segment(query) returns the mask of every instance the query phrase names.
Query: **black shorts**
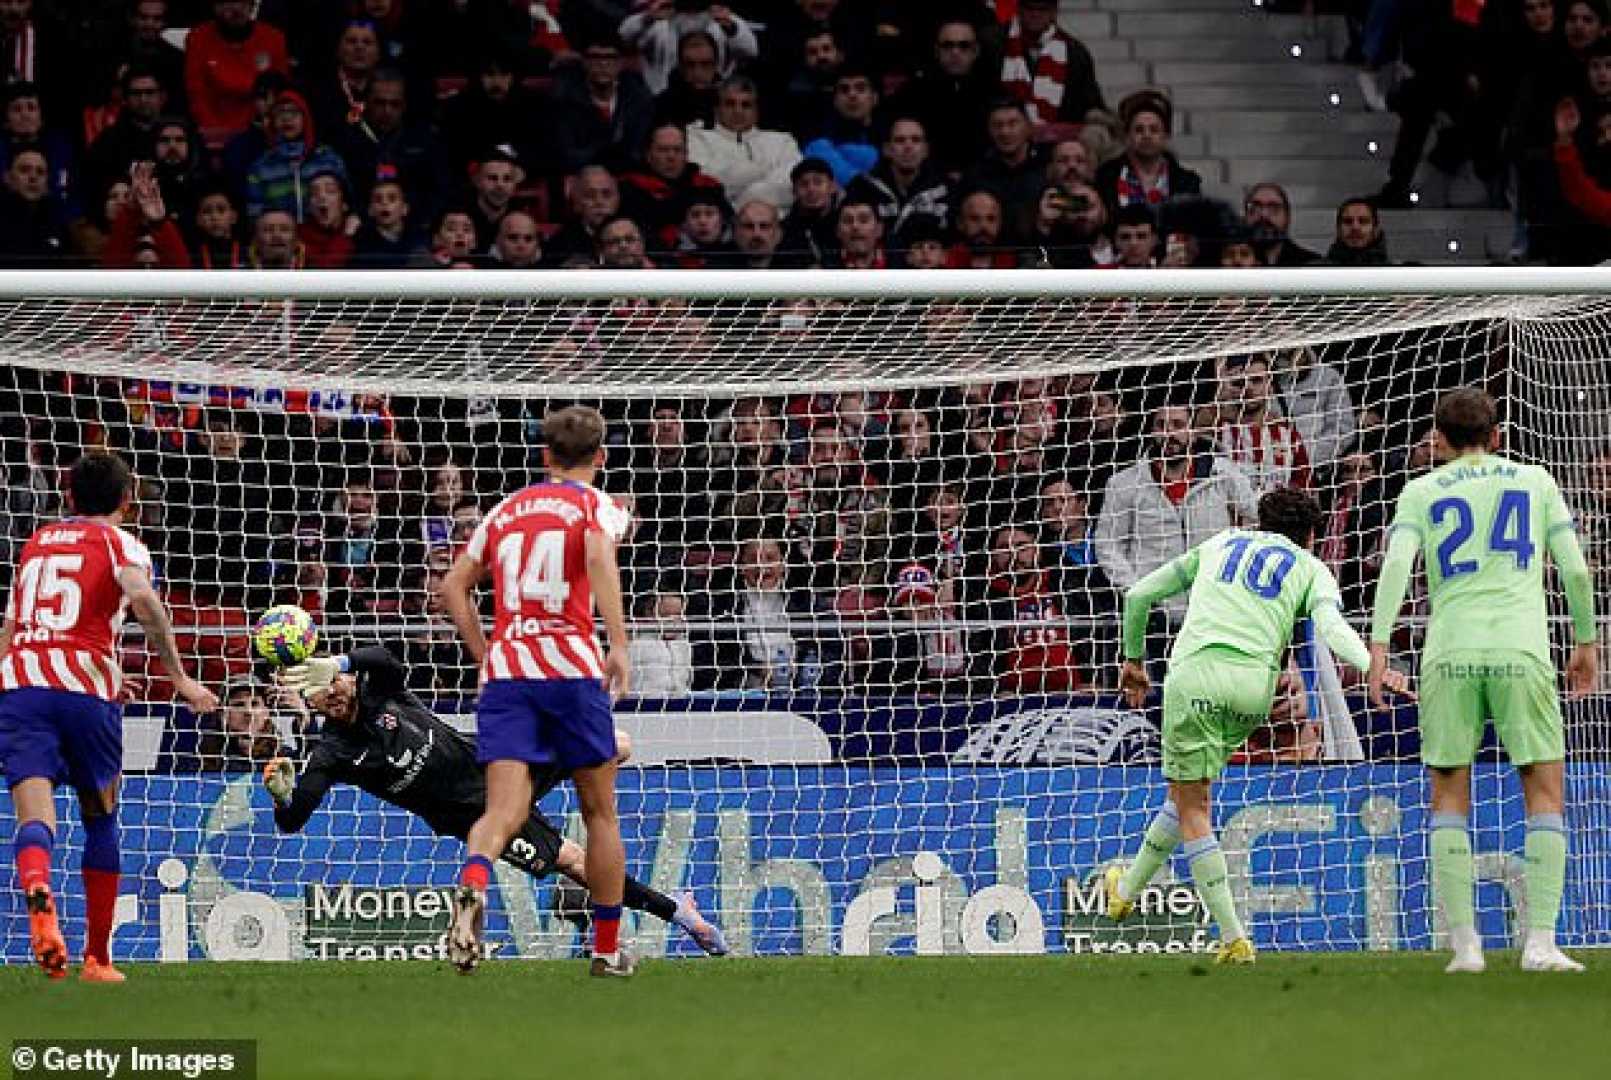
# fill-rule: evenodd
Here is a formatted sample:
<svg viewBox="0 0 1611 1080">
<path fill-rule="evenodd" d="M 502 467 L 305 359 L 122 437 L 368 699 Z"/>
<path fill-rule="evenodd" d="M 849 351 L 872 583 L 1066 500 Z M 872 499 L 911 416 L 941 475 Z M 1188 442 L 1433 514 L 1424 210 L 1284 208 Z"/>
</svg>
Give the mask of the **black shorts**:
<svg viewBox="0 0 1611 1080">
<path fill-rule="evenodd" d="M 535 808 L 526 822 L 511 840 L 500 857 L 501 860 L 535 877 L 543 877 L 555 871 L 563 837 Z M 466 839 L 471 828 L 481 815 L 482 807 L 470 807 L 429 819 L 428 824 L 440 835 Z"/>
</svg>

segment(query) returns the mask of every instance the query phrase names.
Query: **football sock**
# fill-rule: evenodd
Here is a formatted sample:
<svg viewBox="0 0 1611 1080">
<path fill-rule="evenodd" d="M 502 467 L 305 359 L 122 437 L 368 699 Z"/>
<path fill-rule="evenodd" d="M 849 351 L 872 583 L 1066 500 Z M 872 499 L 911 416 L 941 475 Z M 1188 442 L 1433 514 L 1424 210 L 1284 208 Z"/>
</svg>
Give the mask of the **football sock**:
<svg viewBox="0 0 1611 1080">
<path fill-rule="evenodd" d="M 1119 892 L 1124 899 L 1133 900 L 1148 885 L 1159 869 L 1169 858 L 1180 842 L 1179 821 L 1178 813 L 1172 801 L 1166 801 L 1147 828 L 1142 844 L 1119 883 Z"/>
<path fill-rule="evenodd" d="M 1437 897 L 1443 908 L 1446 924 L 1450 930 L 1472 929 L 1475 923 L 1473 887 L 1474 875 L 1472 850 L 1468 833 L 1466 815 L 1457 813 L 1433 813 L 1430 839 L 1433 882 Z"/>
<path fill-rule="evenodd" d="M 593 904 L 592 909 L 592 918 L 594 937 L 593 956 L 613 957 L 617 954 L 619 946 L 619 930 L 622 909 L 621 905 L 607 905 Z"/>
<path fill-rule="evenodd" d="M 50 885 L 51 857 L 54 837 L 51 829 L 39 820 L 30 820 L 19 825 L 14 836 L 14 856 L 20 889 L 26 891 L 37 884 Z"/>
<path fill-rule="evenodd" d="M 85 841 L 81 865 L 86 897 L 86 956 L 110 964 L 109 940 L 111 935 L 120 876 L 120 837 L 115 813 L 84 819 Z"/>
<path fill-rule="evenodd" d="M 1553 936 L 1562 898 L 1567 847 L 1563 815 L 1550 813 L 1530 815 L 1526 820 L 1525 857 L 1525 887 L 1528 907 L 1527 924 L 1530 934 Z"/>
<path fill-rule="evenodd" d="M 678 905 L 672 898 L 639 882 L 630 875 L 626 875 L 623 893 L 623 907 L 646 912 L 665 922 L 671 922 L 676 914 Z"/>
<path fill-rule="evenodd" d="M 460 884 L 468 885 L 482 892 L 487 892 L 492 874 L 492 862 L 484 856 L 476 855 L 468 858 L 460 873 L 459 880 Z"/>
<path fill-rule="evenodd" d="M 1188 842 L 1184 848 L 1198 895 L 1213 917 L 1219 929 L 1221 942 L 1227 944 L 1247 936 L 1235 908 L 1229 885 L 1227 864 L 1216 838 L 1211 834 Z"/>
</svg>

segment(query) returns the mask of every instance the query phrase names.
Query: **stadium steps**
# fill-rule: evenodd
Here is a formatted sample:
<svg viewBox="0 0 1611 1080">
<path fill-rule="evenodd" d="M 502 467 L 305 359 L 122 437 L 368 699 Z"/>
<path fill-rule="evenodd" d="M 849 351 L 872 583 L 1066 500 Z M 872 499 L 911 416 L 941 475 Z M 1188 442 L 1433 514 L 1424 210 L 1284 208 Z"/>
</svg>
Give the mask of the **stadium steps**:
<svg viewBox="0 0 1611 1080">
<path fill-rule="evenodd" d="M 1506 259 L 1513 242 L 1513 214 L 1506 210 L 1442 209 L 1381 210 L 1389 252 L 1396 261 L 1436 264 L 1493 262 Z M 1297 211 L 1294 218 L 1293 235 L 1306 247 L 1323 252 L 1329 247 L 1334 230 L 1334 211 L 1313 209 Z"/>
<path fill-rule="evenodd" d="M 1398 117 L 1364 112 L 1353 68 L 1338 63 L 1347 42 L 1342 17 L 1268 13 L 1250 0 L 1062 0 L 1058 22 L 1091 47 L 1106 99 L 1114 105 L 1131 91 L 1150 85 L 1168 91 L 1177 108 L 1175 148 L 1184 162 L 1204 175 L 1206 193 L 1239 204 L 1246 186 L 1261 179 L 1282 182 L 1295 206 L 1293 236 L 1321 252 L 1331 244 L 1335 208 L 1344 198 L 1372 194 L 1384 184 Z M 1512 241 L 1511 214 L 1494 210 L 1418 209 L 1383 212 L 1390 253 L 1398 260 L 1439 263 L 1492 261 L 1505 257 Z"/>
<path fill-rule="evenodd" d="M 1125 42 L 1128 56 L 1133 55 L 1137 41 L 1146 51 L 1145 59 L 1155 62 L 1175 61 L 1256 62 L 1281 62 L 1291 59 L 1290 50 L 1296 44 L 1303 56 L 1327 56 L 1328 43 L 1321 38 L 1305 37 L 1290 41 L 1263 35 L 1251 36 L 1218 36 L 1204 37 L 1174 36 L 1138 39 L 1116 38 L 1109 40 Z"/>
</svg>

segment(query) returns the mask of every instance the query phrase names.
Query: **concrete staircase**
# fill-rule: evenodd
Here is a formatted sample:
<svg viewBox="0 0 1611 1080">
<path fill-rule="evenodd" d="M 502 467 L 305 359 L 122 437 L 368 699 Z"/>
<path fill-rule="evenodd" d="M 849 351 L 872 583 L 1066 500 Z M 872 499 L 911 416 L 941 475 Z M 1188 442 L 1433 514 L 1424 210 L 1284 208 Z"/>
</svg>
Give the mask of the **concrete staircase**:
<svg viewBox="0 0 1611 1080">
<path fill-rule="evenodd" d="M 1323 252 L 1331 244 L 1335 208 L 1344 197 L 1374 194 L 1385 183 L 1398 117 L 1365 112 L 1352 68 L 1339 62 L 1347 41 L 1341 17 L 1270 14 L 1251 0 L 1060 0 L 1059 23 L 1092 50 L 1103 91 L 1111 106 L 1132 90 L 1150 85 L 1167 91 L 1176 107 L 1174 148 L 1184 162 L 1203 174 L 1206 192 L 1239 208 L 1248 185 L 1269 179 L 1284 185 L 1294 205 L 1293 236 L 1306 246 Z M 1512 242 L 1512 217 L 1507 210 L 1419 208 L 1382 212 L 1391 256 L 1396 260 L 1435 263 L 1481 263 L 1505 257 Z"/>
</svg>

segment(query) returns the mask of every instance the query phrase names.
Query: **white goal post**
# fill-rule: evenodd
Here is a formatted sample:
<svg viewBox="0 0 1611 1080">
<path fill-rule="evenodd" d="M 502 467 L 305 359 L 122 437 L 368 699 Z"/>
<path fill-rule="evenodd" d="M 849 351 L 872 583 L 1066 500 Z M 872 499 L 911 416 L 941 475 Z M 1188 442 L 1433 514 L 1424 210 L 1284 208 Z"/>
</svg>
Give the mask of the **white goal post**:
<svg viewBox="0 0 1611 1080">
<path fill-rule="evenodd" d="M 369 796 L 338 787 L 301 834 L 278 836 L 255 773 L 281 743 L 306 754 L 319 730 L 248 656 L 244 626 L 271 603 L 303 603 L 333 649 L 386 643 L 443 715 L 470 730 L 476 683 L 433 592 L 481 512 L 540 471 L 540 417 L 553 404 L 592 403 L 610 423 L 602 485 L 635 514 L 622 554 L 639 691 L 617 713 L 637 752 L 620 797 L 631 872 L 661 890 L 690 889 L 742 953 L 1195 952 L 1211 942 L 1181 866 L 1163 870 L 1136 925 L 1106 921 L 1097 884 L 1102 867 L 1129 854 L 1162 796 L 1155 700 L 1133 712 L 1116 697 L 1117 593 L 1137 575 L 1222 526 L 1249 520 L 1258 493 L 1289 482 L 1313 489 L 1328 521 L 1316 551 L 1338 574 L 1351 618 L 1363 618 L 1397 488 L 1431 463 L 1430 408 L 1441 390 L 1478 383 L 1500 399 L 1506 452 L 1549 466 L 1575 510 L 1603 604 L 1611 570 L 1611 273 L 1558 268 L 1116 271 L 0 272 L 0 461 L 7 504 L 0 577 L 33 526 L 61 511 L 58 470 L 91 445 L 126 453 L 140 481 L 134 527 L 152 548 L 187 654 L 233 702 L 222 719 L 193 718 L 171 706 L 162 680 L 127 710 L 123 914 L 114 949 L 138 960 L 431 956 L 444 922 L 437 890 L 450 882 L 462 847 Z M 1271 719 L 1216 788 L 1218 826 L 1242 910 L 1261 948 L 1427 949 L 1442 940 L 1424 841 L 1429 815 L 1412 708 L 1370 713 L 1350 673 L 1306 654 L 1290 661 Z M 1611 706 L 1600 694 L 1568 707 L 1570 861 L 1561 935 L 1568 946 L 1611 945 Z M 1496 750 L 1475 769 L 1479 930 L 1497 945 L 1523 923 L 1521 793 Z M 490 931 L 503 956 L 569 956 L 580 944 L 574 892 L 501 866 Z M 687 954 L 688 944 L 646 916 L 634 934 L 648 954 Z M 1425 604 L 1412 599 L 1393 652 L 1414 671 Z M 0 915 L 0 961 L 27 959 L 26 916 Z M 1170 607 L 1150 626 L 1150 658 L 1159 671 L 1180 610 Z M 561 788 L 542 807 L 580 839 L 573 797 Z M 59 873 L 72 937 L 82 904 L 76 874 Z M 62 802 L 65 850 L 78 850 L 76 810 Z M 151 669 L 134 635 L 124 665 Z"/>
</svg>

